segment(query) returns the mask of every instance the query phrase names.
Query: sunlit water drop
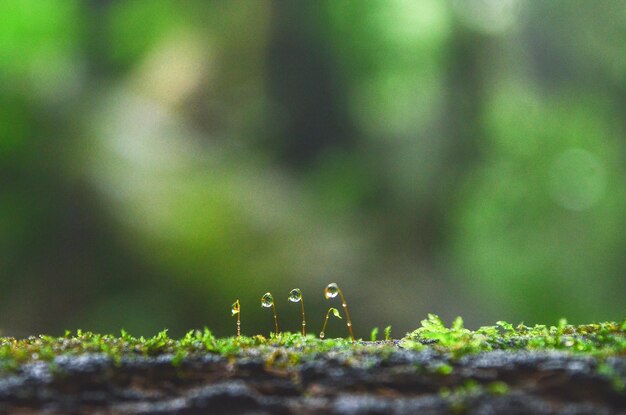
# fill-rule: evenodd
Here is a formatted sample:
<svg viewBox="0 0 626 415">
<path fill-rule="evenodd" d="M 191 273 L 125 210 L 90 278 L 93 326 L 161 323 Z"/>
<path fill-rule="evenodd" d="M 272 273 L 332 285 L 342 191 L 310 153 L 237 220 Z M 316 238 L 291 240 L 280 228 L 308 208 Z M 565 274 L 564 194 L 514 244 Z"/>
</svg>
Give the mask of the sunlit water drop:
<svg viewBox="0 0 626 415">
<path fill-rule="evenodd" d="M 231 307 L 231 312 L 233 316 L 239 313 L 240 311 L 240 306 L 239 301 L 234 302 Z"/>
<path fill-rule="evenodd" d="M 296 288 L 295 288 L 291 290 L 288 297 L 288 300 L 292 302 L 300 302 L 302 299 L 302 294 L 300 289 Z"/>
<path fill-rule="evenodd" d="M 267 308 L 271 307 L 274 303 L 274 301 L 273 297 L 271 293 L 268 292 L 264 294 L 261 299 L 261 304 L 262 306 Z"/>
<path fill-rule="evenodd" d="M 325 288 L 324 293 L 326 299 L 337 297 L 336 296 L 338 295 L 339 291 L 338 285 L 335 283 L 331 283 Z"/>
</svg>

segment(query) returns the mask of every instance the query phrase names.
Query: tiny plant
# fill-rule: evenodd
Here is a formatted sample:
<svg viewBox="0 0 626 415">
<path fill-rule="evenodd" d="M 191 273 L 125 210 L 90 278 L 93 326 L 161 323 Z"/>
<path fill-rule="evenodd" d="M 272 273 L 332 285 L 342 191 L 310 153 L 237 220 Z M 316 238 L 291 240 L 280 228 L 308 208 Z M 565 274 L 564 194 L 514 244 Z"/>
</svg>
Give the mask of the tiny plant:
<svg viewBox="0 0 626 415">
<path fill-rule="evenodd" d="M 373 342 L 377 341 L 377 337 L 379 332 L 379 328 L 378 327 L 374 327 L 371 332 L 370 335 L 370 340 Z"/>
<path fill-rule="evenodd" d="M 288 298 L 290 302 L 299 302 L 301 303 L 302 313 L 302 335 L 305 336 L 306 334 L 306 326 L 305 313 L 303 299 L 301 291 L 299 288 L 295 288 L 290 291 Z"/>
<path fill-rule="evenodd" d="M 261 298 L 261 303 L 262 307 L 270 308 L 271 306 L 273 313 L 275 325 L 275 335 L 278 336 L 279 332 L 277 316 L 275 306 L 274 300 L 272 295 L 270 292 L 266 292 Z"/>
<path fill-rule="evenodd" d="M 392 327 L 391 326 L 387 326 L 384 330 L 385 340 L 387 341 L 391 340 L 391 331 Z"/>
<path fill-rule="evenodd" d="M 237 315 L 237 337 L 240 337 L 241 333 L 240 311 L 240 303 L 238 298 L 232 305 L 231 308 L 232 317 L 233 316 Z"/>
<path fill-rule="evenodd" d="M 341 290 L 336 283 L 331 283 L 327 285 L 324 291 L 325 298 L 328 299 L 337 297 L 338 294 L 342 302 L 342 306 L 344 310 L 346 318 L 346 322 L 352 341 L 355 341 L 355 339 L 352 328 L 352 325 L 347 305 L 345 298 Z"/>
<path fill-rule="evenodd" d="M 320 333 L 320 339 L 324 339 L 325 335 L 325 330 L 331 313 L 336 317 L 340 319 L 341 319 L 339 312 L 336 308 L 331 307 L 327 312 L 324 323 L 323 327 Z"/>
</svg>

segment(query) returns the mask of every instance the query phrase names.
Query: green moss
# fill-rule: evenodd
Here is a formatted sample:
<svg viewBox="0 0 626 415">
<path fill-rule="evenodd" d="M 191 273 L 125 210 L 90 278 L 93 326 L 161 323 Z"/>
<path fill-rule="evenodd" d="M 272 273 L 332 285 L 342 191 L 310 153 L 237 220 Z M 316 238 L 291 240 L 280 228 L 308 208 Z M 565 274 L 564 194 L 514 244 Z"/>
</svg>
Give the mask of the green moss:
<svg viewBox="0 0 626 415">
<path fill-rule="evenodd" d="M 506 395 L 509 391 L 509 387 L 506 383 L 499 381 L 493 382 L 486 384 L 481 384 L 471 378 L 459 385 L 453 388 L 443 387 L 439 389 L 439 396 L 449 402 L 451 413 L 458 414 L 466 413 L 466 406 L 469 399 L 487 393 L 491 395 Z"/>
<path fill-rule="evenodd" d="M 134 337 L 122 329 L 121 336 L 105 335 L 78 330 L 75 334 L 68 332 L 62 337 L 54 337 L 42 335 L 19 339 L 8 337 L 0 337 L 0 371 L 10 371 L 18 369 L 22 364 L 35 361 L 52 362 L 55 357 L 62 355 L 78 355 L 88 353 L 104 353 L 117 362 L 123 357 L 142 356 L 173 355 L 173 364 L 178 365 L 188 356 L 210 353 L 217 354 L 227 357 L 241 357 L 254 350 L 255 354 L 263 356 L 271 365 L 277 359 L 276 352 L 282 353 L 284 358 L 278 359 L 293 364 L 300 362 L 302 356 L 309 356 L 338 349 L 349 350 L 372 350 L 381 348 L 363 344 L 355 345 L 350 340 L 340 339 L 329 339 L 322 341 L 311 335 L 304 337 L 300 334 L 285 333 L 267 338 L 260 335 L 223 338 L 215 338 L 209 329 L 193 330 L 180 339 L 170 339 L 165 330 L 150 338 Z"/>
<path fill-rule="evenodd" d="M 371 332 L 370 335 L 370 341 L 374 342 L 378 340 L 377 339 L 379 331 L 378 327 L 374 327 Z"/>
<path fill-rule="evenodd" d="M 453 367 L 450 365 L 445 363 L 440 365 L 436 367 L 436 373 L 443 375 L 450 375 L 453 371 Z"/>
<path fill-rule="evenodd" d="M 500 381 L 496 381 L 491 383 L 486 386 L 486 388 L 488 392 L 494 395 L 504 395 L 508 393 L 509 391 L 509 386 L 505 383 Z"/>
<path fill-rule="evenodd" d="M 391 332 L 392 328 L 391 326 L 387 326 L 384 331 L 385 336 L 385 340 L 387 341 L 391 340 Z"/>
<path fill-rule="evenodd" d="M 612 385 L 615 390 L 622 392 L 626 391 L 626 379 L 618 374 L 613 367 L 605 363 L 600 363 L 597 368 L 597 372 L 601 375 L 611 380 Z"/>
<path fill-rule="evenodd" d="M 384 358 L 393 354 L 396 349 L 394 342 L 379 344 L 364 342 L 353 342 L 348 339 L 331 339 L 321 340 L 312 335 L 303 336 L 295 333 L 272 334 L 268 339 L 264 336 L 217 338 L 206 328 L 202 330 L 192 330 L 180 339 L 171 339 L 165 330 L 150 338 L 134 337 L 122 329 L 120 337 L 80 331 L 75 333 L 67 332 L 61 338 L 42 335 L 19 339 L 8 337 L 0 337 L 0 372 L 17 370 L 25 363 L 36 361 L 52 362 L 58 355 L 78 355 L 86 353 L 104 353 L 117 362 L 126 357 L 170 354 L 174 365 L 181 364 L 187 357 L 209 353 L 231 358 L 259 356 L 269 365 L 280 366 L 294 365 L 332 351 L 343 353 L 348 361 L 374 354 Z M 419 328 L 400 341 L 400 346 L 406 349 L 419 350 L 430 348 L 441 353 L 449 354 L 453 359 L 468 354 L 501 349 L 526 350 L 564 350 L 601 357 L 616 356 L 626 356 L 626 320 L 620 323 L 610 322 L 573 326 L 563 320 L 556 326 L 537 325 L 530 327 L 502 322 L 473 331 L 465 328 L 461 318 L 457 318 L 448 329 L 437 315 L 429 315 Z M 447 376 L 453 372 L 453 365 L 439 366 L 437 373 Z M 599 366 L 598 370 L 603 375 L 611 377 L 612 373 L 605 373 L 608 366 Z"/>
<path fill-rule="evenodd" d="M 500 320 L 493 326 L 486 326 L 474 331 L 466 329 L 461 318 L 457 317 L 449 328 L 445 326 L 441 319 L 433 314 L 429 314 L 428 319 L 422 320 L 422 326 L 408 335 L 402 340 L 401 345 L 406 348 L 417 350 L 424 349 L 424 343 L 441 352 L 450 353 L 454 358 L 467 354 L 493 350 L 562 350 L 593 355 L 602 357 L 618 355 L 626 356 L 626 320 L 619 322 L 607 322 L 575 326 L 567 324 L 567 320 L 561 319 L 557 326 L 537 325 L 530 327 L 520 324 L 515 327 L 511 324 Z"/>
</svg>

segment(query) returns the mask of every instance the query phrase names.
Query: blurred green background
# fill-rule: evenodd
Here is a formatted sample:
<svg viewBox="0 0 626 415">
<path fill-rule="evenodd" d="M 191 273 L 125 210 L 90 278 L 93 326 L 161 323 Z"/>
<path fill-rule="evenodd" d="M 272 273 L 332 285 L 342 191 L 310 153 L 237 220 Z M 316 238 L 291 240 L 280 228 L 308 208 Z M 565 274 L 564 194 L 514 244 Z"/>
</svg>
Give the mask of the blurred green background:
<svg viewBox="0 0 626 415">
<path fill-rule="evenodd" d="M 299 331 L 299 305 L 286 302 L 288 291 L 297 286 L 303 291 L 311 332 L 318 332 L 329 303 L 321 294 L 326 283 L 337 281 L 348 299 L 357 336 L 367 337 L 371 327 L 393 325 L 395 337 L 415 327 L 428 311 L 449 319 L 462 314 L 470 327 L 501 320 L 551 323 L 564 316 L 574 323 L 624 318 L 626 283 L 626 162 L 626 9 L 624 1 L 424 0 L 283 2 L 279 1 L 206 1 L 0 0 L 0 330 L 7 336 L 78 329 L 150 335 L 165 327 L 174 335 L 207 325 L 218 335 L 234 334 L 230 303 L 241 299 L 243 334 L 269 333 L 274 327 L 270 311 L 259 306 L 262 293 L 272 291 L 283 330 Z M 344 323 L 332 320 L 329 336 L 345 335 Z"/>
</svg>

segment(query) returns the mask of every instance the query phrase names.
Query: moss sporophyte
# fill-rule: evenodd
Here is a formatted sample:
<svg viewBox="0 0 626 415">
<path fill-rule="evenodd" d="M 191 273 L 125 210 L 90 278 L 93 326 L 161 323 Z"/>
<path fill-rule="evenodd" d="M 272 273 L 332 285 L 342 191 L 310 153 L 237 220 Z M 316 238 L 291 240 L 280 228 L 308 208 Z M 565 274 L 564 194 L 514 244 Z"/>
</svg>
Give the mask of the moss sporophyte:
<svg viewBox="0 0 626 415">
<path fill-rule="evenodd" d="M 231 308 L 231 314 L 232 316 L 237 315 L 237 337 L 241 337 L 241 332 L 240 311 L 240 303 L 238 298 L 232 305 Z"/>
<path fill-rule="evenodd" d="M 346 318 L 346 324 L 352 341 L 355 341 L 355 339 L 352 328 L 352 324 L 349 313 L 346 301 L 343 293 L 336 283 L 331 283 L 327 285 L 324 291 L 325 298 L 328 299 L 337 297 L 338 294 L 340 297 Z"/>
<path fill-rule="evenodd" d="M 262 307 L 268 308 L 272 308 L 275 325 L 275 334 L 277 337 L 279 333 L 279 329 L 277 315 L 273 296 L 270 292 L 266 292 L 261 298 L 261 303 Z"/>
<path fill-rule="evenodd" d="M 515 325 L 503 322 L 473 330 L 466 329 L 461 318 L 457 318 L 452 325 L 446 327 L 439 317 L 431 314 L 422 322 L 422 326 L 406 336 L 398 342 L 381 344 L 366 342 L 353 342 L 348 339 L 319 339 L 312 335 L 304 336 L 299 333 L 282 333 L 279 337 L 248 336 L 217 338 L 207 329 L 190 331 L 181 339 L 170 338 L 165 330 L 151 338 L 135 337 L 124 331 L 118 336 L 79 331 L 75 333 L 67 332 L 62 337 L 34 336 L 24 339 L 0 336 L 0 373 L 19 372 L 23 365 L 41 361 L 54 363 L 57 356 L 101 353 L 118 362 L 126 356 L 146 356 L 173 355 L 172 365 L 179 364 L 188 357 L 212 353 L 229 358 L 261 355 L 273 364 L 290 365 L 319 357 L 320 353 L 344 351 L 348 359 L 362 357 L 364 353 L 392 353 L 400 348 L 406 351 L 417 351 L 428 349 L 438 356 L 443 356 L 447 366 L 437 366 L 436 371 L 439 375 L 452 374 L 456 365 L 465 356 L 496 350 L 537 352 L 544 351 L 559 351 L 565 353 L 592 357 L 597 360 L 598 376 L 610 379 L 617 391 L 626 391 L 626 377 L 620 368 L 626 355 L 626 320 L 579 325 L 570 325 L 564 321 L 555 326 L 537 325 L 533 326 Z M 231 308 L 233 316 L 240 313 L 240 304 L 237 300 Z M 332 308 L 326 316 L 336 315 Z"/>
<path fill-rule="evenodd" d="M 294 302 L 301 302 L 302 318 L 302 335 L 306 337 L 306 325 L 305 312 L 302 294 L 300 289 L 299 288 L 295 288 L 290 291 L 288 298 L 289 301 Z"/>
<path fill-rule="evenodd" d="M 324 339 L 325 335 L 325 330 L 331 313 L 337 318 L 341 319 L 339 312 L 336 308 L 331 307 L 327 312 L 323 326 L 319 336 L 321 338 L 319 339 Z"/>
<path fill-rule="evenodd" d="M 326 299 L 330 299 L 339 296 L 342 302 L 347 321 L 348 330 L 352 341 L 355 341 L 352 329 L 352 325 L 345 298 L 342 292 L 339 288 L 336 283 L 331 283 L 325 288 L 324 293 Z M 306 320 L 304 304 L 302 292 L 299 288 L 294 288 L 289 292 L 288 301 L 301 304 L 302 322 L 302 336 L 306 338 Z M 274 297 L 270 292 L 266 292 L 261 298 L 261 306 L 267 308 L 271 308 L 273 313 L 275 329 L 274 332 L 275 337 L 278 337 L 280 333 Z M 237 338 L 241 337 L 240 304 L 240 300 L 238 299 L 231 305 L 231 312 L 232 316 L 237 315 Z M 325 335 L 325 331 L 329 318 L 331 314 L 337 318 L 342 319 L 338 310 L 331 307 L 326 314 L 322 330 L 319 337 L 323 339 Z M 387 337 L 390 334 L 386 332 Z"/>
<path fill-rule="evenodd" d="M 0 372 L 19 370 L 22 365 L 38 361 L 53 361 L 59 355 L 77 355 L 85 353 L 103 353 L 117 361 L 127 355 L 157 356 L 163 354 L 173 354 L 181 359 L 195 354 L 214 353 L 227 357 L 247 356 L 250 351 L 276 357 L 277 347 L 284 347 L 283 352 L 288 355 L 286 362 L 296 362 L 308 358 L 316 358 L 320 352 L 339 351 L 358 354 L 369 351 L 392 351 L 398 348 L 417 351 L 428 349 L 439 355 L 445 355 L 446 362 L 452 366 L 464 356 L 497 350 L 537 352 L 542 351 L 558 351 L 597 358 L 599 363 L 597 367 L 599 375 L 614 378 L 615 385 L 622 391 L 626 386 L 626 377 L 612 365 L 616 358 L 626 358 L 626 320 L 580 325 L 535 326 L 515 325 L 503 322 L 493 326 L 482 327 L 474 331 L 464 328 L 460 318 L 447 328 L 436 315 L 430 315 L 419 328 L 394 344 L 373 344 L 369 342 L 352 342 L 347 339 L 319 339 L 312 336 L 303 336 L 299 333 L 284 333 L 277 337 L 249 336 L 217 338 L 207 329 L 190 331 L 181 339 L 172 339 L 165 330 L 151 338 L 135 337 L 122 330 L 121 336 L 105 335 L 80 331 L 73 333 L 67 331 L 63 337 L 34 336 L 24 339 L 0 336 Z M 449 367 L 441 367 L 437 372 L 449 372 Z M 237 307 L 233 307 L 233 315 L 238 314 Z M 336 316 L 332 309 L 326 314 Z"/>
</svg>

